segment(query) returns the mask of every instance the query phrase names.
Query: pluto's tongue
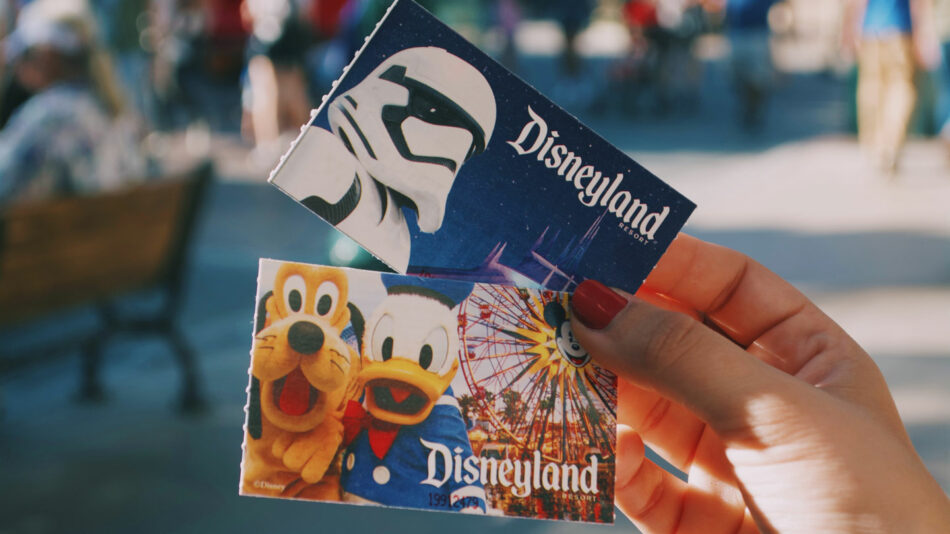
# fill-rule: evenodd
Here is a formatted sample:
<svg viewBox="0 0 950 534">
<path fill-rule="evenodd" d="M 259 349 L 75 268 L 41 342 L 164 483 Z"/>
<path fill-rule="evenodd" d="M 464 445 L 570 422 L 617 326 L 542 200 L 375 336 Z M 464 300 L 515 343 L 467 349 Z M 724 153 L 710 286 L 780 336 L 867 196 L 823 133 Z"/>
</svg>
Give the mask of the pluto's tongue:
<svg viewBox="0 0 950 534">
<path fill-rule="evenodd" d="M 393 399 L 397 404 L 401 403 L 408 397 L 412 394 L 411 388 L 394 385 L 389 387 L 390 393 Z"/>
<path fill-rule="evenodd" d="M 281 411 L 289 415 L 295 416 L 304 414 L 309 409 L 310 388 L 310 384 L 299 367 L 288 375 L 281 390 L 279 398 L 279 407 Z"/>
</svg>

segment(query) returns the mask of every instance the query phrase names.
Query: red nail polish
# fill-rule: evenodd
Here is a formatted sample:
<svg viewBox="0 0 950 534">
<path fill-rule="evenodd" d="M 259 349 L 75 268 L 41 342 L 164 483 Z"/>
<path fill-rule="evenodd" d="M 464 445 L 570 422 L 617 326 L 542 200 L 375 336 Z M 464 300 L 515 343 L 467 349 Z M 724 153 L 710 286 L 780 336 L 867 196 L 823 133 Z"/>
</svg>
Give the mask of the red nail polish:
<svg viewBox="0 0 950 534">
<path fill-rule="evenodd" d="M 608 326 L 613 319 L 627 304 L 627 300 L 600 282 L 593 280 L 587 280 L 578 285 L 571 299 L 571 307 L 574 315 L 586 326 L 595 330 L 600 330 Z"/>
</svg>

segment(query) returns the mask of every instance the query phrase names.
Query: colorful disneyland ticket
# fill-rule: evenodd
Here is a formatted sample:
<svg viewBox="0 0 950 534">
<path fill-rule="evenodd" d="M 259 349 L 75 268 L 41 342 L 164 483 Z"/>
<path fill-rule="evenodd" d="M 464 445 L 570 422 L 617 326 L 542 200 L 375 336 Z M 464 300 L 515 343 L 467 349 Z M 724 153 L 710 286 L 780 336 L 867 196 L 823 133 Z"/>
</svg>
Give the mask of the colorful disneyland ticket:
<svg viewBox="0 0 950 534">
<path fill-rule="evenodd" d="M 635 292 L 693 210 L 695 205 L 409 0 L 396 1 L 272 174 L 271 182 L 401 273 L 410 272 L 471 281 L 529 285 L 569 291 L 588 277 Z"/>
<path fill-rule="evenodd" d="M 569 294 L 552 290 L 401 275 L 261 259 L 251 361 L 241 485 L 241 494 L 467 513 L 594 522 L 613 522 L 614 507 L 616 376 L 594 364 L 571 332 Z"/>
</svg>

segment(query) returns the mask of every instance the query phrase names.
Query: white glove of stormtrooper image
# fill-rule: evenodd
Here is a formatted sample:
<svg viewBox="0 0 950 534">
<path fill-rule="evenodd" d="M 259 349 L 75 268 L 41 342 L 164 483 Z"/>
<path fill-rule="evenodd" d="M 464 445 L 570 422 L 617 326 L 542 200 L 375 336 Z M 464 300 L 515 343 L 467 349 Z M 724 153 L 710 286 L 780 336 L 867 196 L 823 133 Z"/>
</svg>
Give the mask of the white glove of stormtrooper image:
<svg viewBox="0 0 950 534">
<path fill-rule="evenodd" d="M 447 199 L 462 164 L 486 149 L 496 122 L 496 104 L 491 86 L 477 68 L 443 49 L 432 46 L 403 49 L 385 60 L 357 85 L 328 103 L 328 118 L 332 133 L 317 127 L 308 128 L 298 141 L 297 146 L 275 174 L 272 182 L 402 273 L 409 263 L 411 238 L 402 207 L 415 211 L 420 231 L 433 234 L 442 227 Z"/>
</svg>

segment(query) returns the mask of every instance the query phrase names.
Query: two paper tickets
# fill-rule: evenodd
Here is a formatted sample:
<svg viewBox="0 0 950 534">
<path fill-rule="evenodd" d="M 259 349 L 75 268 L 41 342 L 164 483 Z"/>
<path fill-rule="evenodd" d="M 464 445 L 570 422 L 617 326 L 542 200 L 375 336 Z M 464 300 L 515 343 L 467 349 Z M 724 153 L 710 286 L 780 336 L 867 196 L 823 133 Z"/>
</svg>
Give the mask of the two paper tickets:
<svg viewBox="0 0 950 534">
<path fill-rule="evenodd" d="M 613 522 L 617 377 L 596 365 L 573 337 L 570 322 L 570 291 L 587 278 L 635 292 L 695 207 L 689 201 L 409 0 L 396 0 L 269 180 L 403 275 L 263 260 L 260 265 L 240 490 L 241 494 L 482 514 L 595 522 Z"/>
</svg>

